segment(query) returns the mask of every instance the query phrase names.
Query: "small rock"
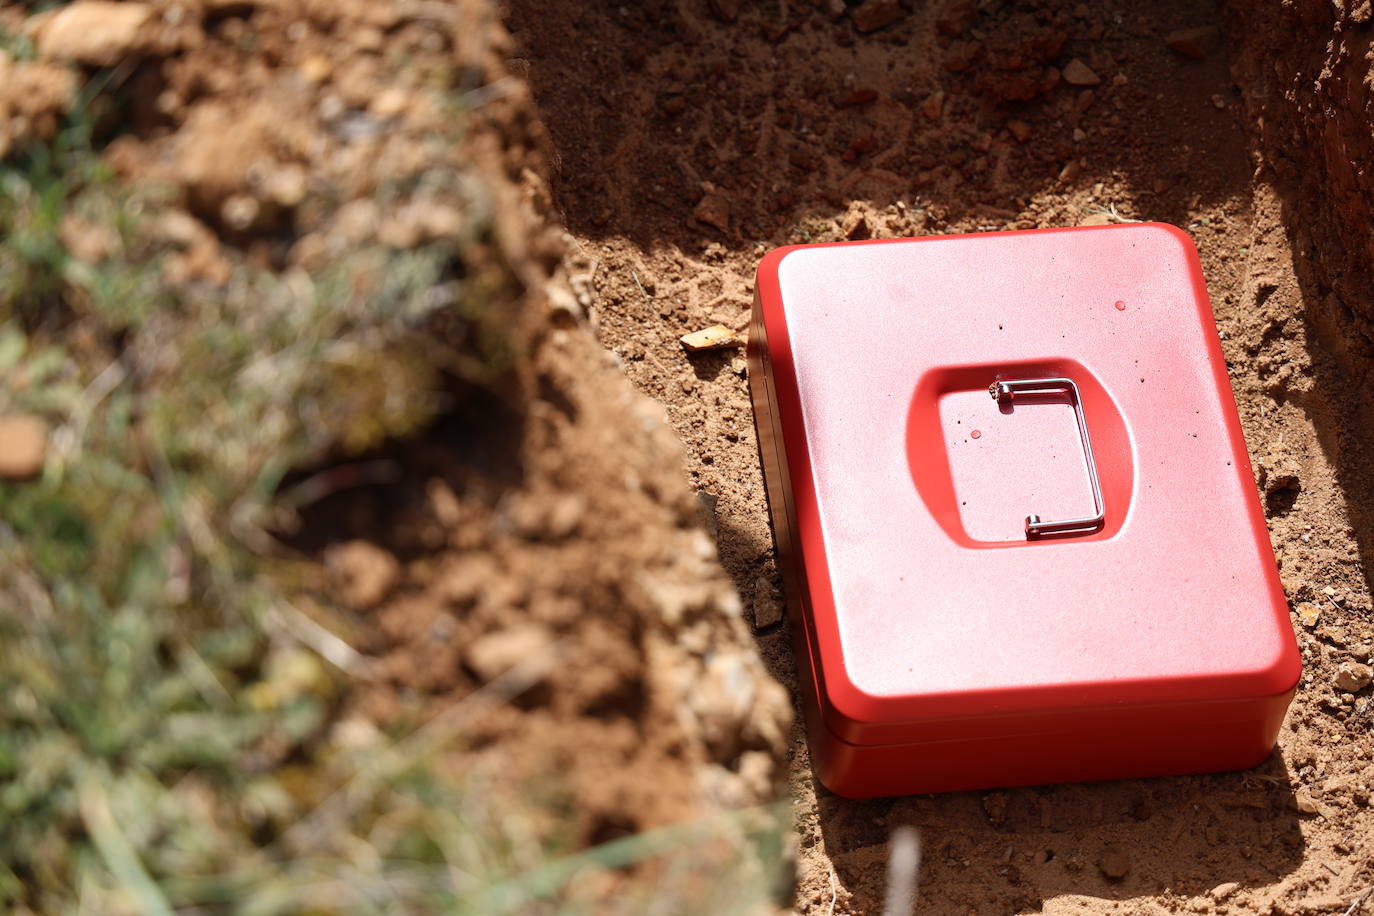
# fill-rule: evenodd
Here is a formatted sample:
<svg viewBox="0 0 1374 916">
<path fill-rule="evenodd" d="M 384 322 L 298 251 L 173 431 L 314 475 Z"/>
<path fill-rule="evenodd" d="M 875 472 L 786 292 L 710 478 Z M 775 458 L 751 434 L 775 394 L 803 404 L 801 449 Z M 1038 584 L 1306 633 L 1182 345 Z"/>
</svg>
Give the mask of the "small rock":
<svg viewBox="0 0 1374 916">
<path fill-rule="evenodd" d="M 698 351 L 729 348 L 740 346 L 743 342 L 734 330 L 724 325 L 715 325 L 682 336 L 679 341 L 689 351 Z"/>
<path fill-rule="evenodd" d="M 1064 165 L 1057 178 L 1061 181 L 1072 181 L 1078 178 L 1081 172 L 1081 166 L 1078 160 L 1071 160 Z"/>
<path fill-rule="evenodd" d="M 322 55 L 316 54 L 306 57 L 298 67 L 297 72 L 304 81 L 313 86 L 319 85 L 328 80 L 333 70 L 333 66 L 329 58 Z"/>
<path fill-rule="evenodd" d="M 944 34 L 951 36 L 958 36 L 971 27 L 977 19 L 978 12 L 976 0 L 949 0 L 942 8 L 936 19 L 937 28 Z"/>
<path fill-rule="evenodd" d="M 1074 58 L 1064 67 L 1061 75 L 1065 82 L 1071 85 L 1084 87 L 1100 85 L 1101 81 L 1100 77 L 1079 58 Z"/>
<path fill-rule="evenodd" d="M 838 19 L 844 16 L 848 10 L 848 6 L 844 0 L 826 0 L 825 6 L 825 10 L 828 16 L 832 19 Z"/>
<path fill-rule="evenodd" d="M 865 214 L 859 210 L 847 214 L 841 223 L 840 227 L 843 237 L 848 240 L 863 240 L 871 237 L 871 228 Z"/>
<path fill-rule="evenodd" d="M 523 623 L 484 635 L 472 641 L 464 650 L 464 660 L 483 683 L 492 681 L 518 664 L 544 652 L 552 645 L 553 639 L 551 632 L 543 625 L 532 623 Z"/>
<path fill-rule="evenodd" d="M 1305 814 L 1317 814 L 1326 815 L 1328 811 L 1327 807 L 1318 800 L 1313 790 L 1307 786 L 1303 786 L 1294 791 L 1293 802 L 1298 811 Z"/>
<path fill-rule="evenodd" d="M 234 231 L 245 232 L 255 226 L 263 212 L 260 202 L 252 197 L 245 194 L 235 194 L 226 199 L 222 205 L 220 215 L 225 224 Z"/>
<path fill-rule="evenodd" d="M 999 825 L 1005 822 L 1008 808 L 1008 795 L 1004 792 L 992 792 L 983 797 L 982 804 L 989 821 L 994 825 Z"/>
<path fill-rule="evenodd" d="M 40 417 L 29 414 L 13 414 L 0 417 L 0 478 L 14 480 L 28 479 L 37 476 L 44 466 L 48 441 L 48 426 Z"/>
<path fill-rule="evenodd" d="M 859 31 L 869 33 L 889 26 L 899 18 L 902 12 L 899 0 L 866 0 L 851 12 L 851 18 Z"/>
<path fill-rule="evenodd" d="M 1297 462 L 1289 456 L 1276 454 L 1267 454 L 1258 461 L 1260 483 L 1267 495 L 1286 490 L 1301 490 L 1301 484 Z"/>
<path fill-rule="evenodd" d="M 103 67 L 114 66 L 137 48 L 145 26 L 152 15 L 152 8 L 141 3 L 98 0 L 79 0 L 64 7 L 40 27 L 36 42 L 38 54 L 43 58 Z"/>
<path fill-rule="evenodd" d="M 1239 882 L 1225 882 L 1212 888 L 1209 894 L 1214 900 L 1221 900 L 1234 894 L 1240 887 Z"/>
<path fill-rule="evenodd" d="M 1221 94 L 1213 94 L 1210 99 L 1214 107 L 1219 110 L 1224 110 L 1226 107 L 1226 100 Z"/>
<path fill-rule="evenodd" d="M 76 260 L 86 264 L 96 264 L 111 256 L 120 249 L 122 243 L 119 233 L 110 224 L 94 222 L 68 213 L 62 220 L 59 227 L 59 238 L 69 255 Z"/>
<path fill-rule="evenodd" d="M 876 99 L 878 95 L 877 91 L 872 88 L 856 88 L 840 99 L 838 103 L 839 107 L 848 107 L 865 104 Z"/>
<path fill-rule="evenodd" d="M 1374 677 L 1374 673 L 1368 665 L 1355 662 L 1344 662 L 1338 666 L 1334 681 L 1336 687 L 1344 692 L 1355 693 L 1369 686 Z"/>
<path fill-rule="evenodd" d="M 1165 35 L 1165 42 L 1172 50 L 1187 57 L 1200 60 L 1205 58 L 1216 46 L 1220 37 L 1220 30 L 1214 25 L 1194 28 L 1175 30 Z"/>
<path fill-rule="evenodd" d="M 308 174 L 304 168 L 295 164 L 289 164 L 269 171 L 262 184 L 262 191 L 268 200 L 288 209 L 296 207 L 305 199 L 308 189 Z"/>
<path fill-rule="evenodd" d="M 1299 619 L 1302 624 L 1307 627 L 1314 627 L 1319 623 L 1321 616 L 1321 609 L 1319 605 L 1309 602 L 1305 602 L 1298 605 L 1296 612 Z"/>
<path fill-rule="evenodd" d="M 731 210 L 731 204 L 728 198 L 718 193 L 707 193 L 698 203 L 692 214 L 693 219 L 700 223 L 712 226 L 723 233 L 728 233 Z"/>
<path fill-rule="evenodd" d="M 775 625 L 781 621 L 783 614 L 783 608 L 777 592 L 768 579 L 761 577 L 756 579 L 753 605 L 755 629 L 765 629 Z"/>
<path fill-rule="evenodd" d="M 1007 128 L 1018 143 L 1024 143 L 1028 141 L 1032 135 L 1032 128 L 1026 122 L 1018 120 L 1013 120 L 1007 124 Z"/>
<path fill-rule="evenodd" d="M 1075 127 L 1072 133 L 1072 138 L 1075 143 L 1083 142 L 1087 137 L 1086 132 L 1081 128 Z"/>
<path fill-rule="evenodd" d="M 1103 874 L 1111 880 L 1120 880 L 1128 874 L 1131 868 L 1131 862 L 1128 856 L 1121 850 L 1115 847 L 1108 847 L 1099 859 L 1098 865 Z"/>
<path fill-rule="evenodd" d="M 946 53 L 944 64 L 945 68 L 952 72 L 964 72 L 971 68 L 979 50 L 979 45 L 971 41 L 959 40 L 951 43 Z"/>
<path fill-rule="evenodd" d="M 357 610 L 367 610 L 375 607 L 383 601 L 394 587 L 400 575 L 400 564 L 392 554 L 371 542 L 363 540 L 352 540 L 329 548 L 324 555 L 325 566 L 336 585 L 340 599 L 348 606 Z"/>
<path fill-rule="evenodd" d="M 741 0 L 710 0 L 710 5 L 712 10 L 718 18 L 727 23 L 732 23 L 737 20 L 741 6 Z"/>
<path fill-rule="evenodd" d="M 390 87 L 379 92 L 372 100 L 368 107 L 369 112 L 380 119 L 386 120 L 396 117 L 401 114 L 410 106 L 410 96 L 406 90 L 399 87 Z"/>
<path fill-rule="evenodd" d="M 945 96 L 944 91 L 937 91 L 929 96 L 922 104 L 921 109 L 924 115 L 931 120 L 939 120 L 943 112 L 943 108 Z"/>
</svg>

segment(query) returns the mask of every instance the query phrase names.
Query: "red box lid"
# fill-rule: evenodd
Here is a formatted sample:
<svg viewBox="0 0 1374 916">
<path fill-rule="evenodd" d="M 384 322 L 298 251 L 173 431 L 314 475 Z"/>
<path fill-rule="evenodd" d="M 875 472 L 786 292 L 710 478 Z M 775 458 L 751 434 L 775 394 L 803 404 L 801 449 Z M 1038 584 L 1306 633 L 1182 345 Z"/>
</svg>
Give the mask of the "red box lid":
<svg viewBox="0 0 1374 916">
<path fill-rule="evenodd" d="M 1195 248 L 1182 231 L 1158 223 L 801 246 L 772 251 L 759 267 L 757 297 L 774 418 L 786 480 L 788 540 L 801 548 L 794 572 L 804 578 L 807 626 L 827 725 L 842 740 L 861 745 L 932 739 L 972 716 L 1015 721 L 1017 714 L 1132 704 L 1192 705 L 1285 693 L 1297 682 L 1300 662 Z M 1100 528 L 1055 536 L 1027 537 L 1026 515 L 1055 519 L 1092 515 L 1096 508 L 1074 400 L 1068 392 L 998 401 L 987 390 L 994 381 L 1071 378 L 1089 433 L 1105 516 Z"/>
</svg>

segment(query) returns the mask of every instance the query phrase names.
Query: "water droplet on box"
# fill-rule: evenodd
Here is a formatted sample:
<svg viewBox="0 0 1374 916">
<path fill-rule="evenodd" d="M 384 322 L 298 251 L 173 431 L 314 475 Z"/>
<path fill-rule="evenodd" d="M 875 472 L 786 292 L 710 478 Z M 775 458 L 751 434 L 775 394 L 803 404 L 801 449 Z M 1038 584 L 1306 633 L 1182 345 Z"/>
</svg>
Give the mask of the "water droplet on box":
<svg viewBox="0 0 1374 916">
<path fill-rule="evenodd" d="M 976 430 L 972 430 L 970 434 L 971 438 L 976 439 L 980 438 L 982 434 L 980 430 L 974 429 Z"/>
<path fill-rule="evenodd" d="M 1119 311 L 1124 311 L 1126 308 L 1126 303 L 1121 300 L 1117 300 L 1114 304 L 1115 309 Z"/>
</svg>

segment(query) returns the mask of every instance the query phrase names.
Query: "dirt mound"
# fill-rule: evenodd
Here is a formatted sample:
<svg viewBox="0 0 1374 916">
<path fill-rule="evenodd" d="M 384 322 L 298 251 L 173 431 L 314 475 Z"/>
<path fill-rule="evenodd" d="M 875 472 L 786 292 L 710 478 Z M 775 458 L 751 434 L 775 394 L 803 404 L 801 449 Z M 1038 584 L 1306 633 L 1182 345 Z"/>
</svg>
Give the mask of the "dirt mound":
<svg viewBox="0 0 1374 916">
<path fill-rule="evenodd" d="M 123 779 L 176 787 L 125 838 L 144 902 L 197 905 L 199 863 L 175 854 L 185 837 L 159 820 L 190 808 L 179 793 L 199 793 L 184 834 L 214 837 L 197 848 L 253 872 L 253 893 L 305 909 L 338 907 L 327 873 L 365 846 L 383 884 L 415 864 L 387 905 L 529 911 L 551 898 L 633 911 L 648 894 L 705 912 L 772 892 L 780 827 L 772 812 L 791 711 L 750 645 L 741 600 L 720 567 L 701 503 L 683 482 L 681 449 L 653 404 L 633 390 L 588 332 L 584 303 L 598 264 L 566 254 L 546 188 L 547 141 L 524 84 L 507 72 L 508 42 L 488 2 L 78 2 L 35 15 L 15 5 L 0 12 L 0 156 L 13 149 L 36 204 L 16 214 L 0 206 L 0 227 L 42 235 L 47 298 L 11 277 L 30 269 L 28 235 L 0 263 L 0 306 L 36 334 L 87 348 L 67 373 L 100 393 L 75 423 L 135 432 L 84 446 L 138 490 L 113 518 L 84 503 L 70 511 L 100 527 L 114 566 L 107 600 L 137 607 L 148 622 L 153 685 L 218 734 L 251 734 L 214 771 L 118 765 L 94 798 L 122 798 Z M 126 874 L 66 852 L 106 822 L 85 803 L 57 808 L 51 830 L 31 813 L 3 849 L 7 869 L 44 879 L 0 899 L 59 909 L 70 887 L 112 884 L 111 912 Z M 148 539 L 153 555 L 173 557 L 174 584 L 127 596 L 122 563 Z M 197 672 L 211 699 L 181 693 L 185 650 L 233 638 L 240 646 L 227 661 L 208 648 Z M 34 499 L 66 498 L 60 474 L 29 491 Z M 19 536 L 42 548 L 44 533 L 18 518 Z M 61 441 L 70 442 L 69 415 L 50 407 Z M 109 659 L 73 659 L 97 681 Z M 58 640 L 99 644 L 110 637 L 79 630 Z M 151 714 L 140 746 L 164 737 Z M 81 152 L 78 174 L 52 150 Z M 237 779 L 252 776 L 251 800 L 240 804 Z M 24 738 L 19 761 L 48 745 Z"/>
<path fill-rule="evenodd" d="M 1248 152 L 1254 120 L 1230 73 L 1218 7 L 1208 4 L 883 3 L 869 3 L 562 5 L 512 2 L 509 19 L 561 164 L 553 189 L 582 255 L 599 263 L 590 303 L 603 343 L 622 358 L 634 384 L 666 405 L 671 423 L 689 449 L 692 481 L 715 512 L 722 559 L 742 593 L 755 592 L 759 650 L 783 683 L 796 684 L 790 641 L 769 610 L 777 580 L 742 361 L 736 352 L 685 354 L 676 337 L 715 323 L 745 329 L 757 259 L 772 246 L 791 243 L 1156 219 L 1187 228 L 1200 250 L 1308 670 L 1274 758 L 1256 772 L 853 803 L 829 795 L 812 781 L 800 729 L 792 733 L 792 788 L 801 845 L 800 912 L 871 913 L 884 906 L 888 836 L 899 825 L 920 827 L 925 851 L 918 913 L 1343 912 L 1374 879 L 1366 854 L 1374 826 L 1367 805 L 1369 689 L 1362 678 L 1371 638 L 1367 543 L 1371 441 L 1352 417 L 1358 399 L 1307 318 L 1313 294 L 1293 271 L 1292 213 Z M 1255 39 L 1276 46 L 1289 41 L 1289 30 L 1269 23 Z M 1333 245 L 1325 257 L 1344 264 L 1350 255 Z"/>
<path fill-rule="evenodd" d="M 1342 353 L 1347 369 L 1363 384 L 1374 354 L 1374 309 L 1370 308 L 1368 291 L 1374 283 L 1369 264 L 1374 255 L 1374 180 L 1369 171 L 1374 154 L 1374 112 L 1367 92 L 1371 76 L 1371 12 L 1367 3 L 1274 5 L 1236 1 L 1229 4 L 1237 44 L 1236 75 L 1247 90 L 1246 97 L 1265 165 L 1281 190 L 1292 247 L 1309 274 L 1313 317 L 1324 325 L 1327 344 Z"/>
</svg>

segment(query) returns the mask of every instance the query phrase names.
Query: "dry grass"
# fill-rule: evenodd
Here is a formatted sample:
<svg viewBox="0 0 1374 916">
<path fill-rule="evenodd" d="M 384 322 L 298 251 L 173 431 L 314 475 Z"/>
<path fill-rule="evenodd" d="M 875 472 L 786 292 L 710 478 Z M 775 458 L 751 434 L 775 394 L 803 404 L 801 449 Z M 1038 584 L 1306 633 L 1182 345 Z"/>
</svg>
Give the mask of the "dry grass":
<svg viewBox="0 0 1374 916">
<path fill-rule="evenodd" d="M 38 481 L 0 485 L 0 901 L 10 912 L 170 913 L 566 912 L 595 907 L 611 887 L 625 912 L 726 912 L 746 910 L 773 890 L 759 864 L 782 859 L 776 812 L 753 812 L 575 851 L 532 828 L 565 803 L 555 787 L 530 788 L 528 810 L 499 809 L 452 764 L 467 707 L 412 734 L 383 734 L 366 722 L 340 717 L 355 682 L 346 645 L 288 604 L 294 560 L 277 549 L 271 530 L 290 514 L 275 494 L 289 469 L 408 435 L 446 408 L 447 379 L 488 386 L 503 378 L 518 347 L 502 337 L 515 283 L 505 266 L 475 255 L 489 230 L 477 200 L 465 241 L 398 252 L 376 246 L 346 252 L 313 276 L 237 266 L 227 287 L 169 286 L 161 280 L 165 247 L 148 239 L 164 205 L 157 189 L 121 188 L 99 162 L 82 98 L 58 137 L 0 163 L 0 409 L 39 414 L 53 431 L 46 469 Z M 93 263 L 72 258 L 60 234 L 71 217 L 114 232 L 108 254 Z M 464 328 L 462 348 L 434 334 L 437 320 Z M 654 883 L 625 879 L 631 865 Z M 499 691 L 469 704 L 510 698 Z"/>
</svg>

